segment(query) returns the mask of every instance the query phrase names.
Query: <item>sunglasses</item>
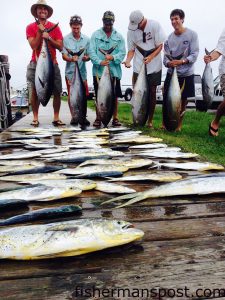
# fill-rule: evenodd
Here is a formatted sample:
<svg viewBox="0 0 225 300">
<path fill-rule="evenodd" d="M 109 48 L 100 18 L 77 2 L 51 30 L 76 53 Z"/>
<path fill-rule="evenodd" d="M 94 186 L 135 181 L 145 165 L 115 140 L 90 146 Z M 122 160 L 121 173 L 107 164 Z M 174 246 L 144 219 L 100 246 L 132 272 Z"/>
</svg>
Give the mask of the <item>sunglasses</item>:
<svg viewBox="0 0 225 300">
<path fill-rule="evenodd" d="M 146 32 L 143 32 L 143 43 L 146 43 Z"/>
</svg>

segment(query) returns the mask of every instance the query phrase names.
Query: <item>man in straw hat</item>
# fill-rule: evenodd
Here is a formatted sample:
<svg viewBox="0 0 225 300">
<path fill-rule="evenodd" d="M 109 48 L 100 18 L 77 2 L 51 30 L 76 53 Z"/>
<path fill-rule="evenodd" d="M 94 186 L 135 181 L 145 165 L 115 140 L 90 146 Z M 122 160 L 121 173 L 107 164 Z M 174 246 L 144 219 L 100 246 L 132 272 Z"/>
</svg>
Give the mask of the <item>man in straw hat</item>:
<svg viewBox="0 0 225 300">
<path fill-rule="evenodd" d="M 36 22 L 29 24 L 26 29 L 26 35 L 29 43 L 33 51 L 31 60 L 27 68 L 27 80 L 31 85 L 32 89 L 31 102 L 33 113 L 33 120 L 31 125 L 35 126 L 39 125 L 38 117 L 39 103 L 35 87 L 35 72 L 38 58 L 41 50 L 43 39 L 47 39 L 49 49 L 54 66 L 54 87 L 53 91 L 54 99 L 53 101 L 54 115 L 53 125 L 57 126 L 60 125 L 65 125 L 59 118 L 60 103 L 61 99 L 62 84 L 60 70 L 56 58 L 56 49 L 61 50 L 63 37 L 60 29 L 58 26 L 48 33 L 46 30 L 51 28 L 55 25 L 47 20 L 53 15 L 53 9 L 47 4 L 45 0 L 38 0 L 37 3 L 31 6 L 31 14 L 36 18 Z"/>
</svg>

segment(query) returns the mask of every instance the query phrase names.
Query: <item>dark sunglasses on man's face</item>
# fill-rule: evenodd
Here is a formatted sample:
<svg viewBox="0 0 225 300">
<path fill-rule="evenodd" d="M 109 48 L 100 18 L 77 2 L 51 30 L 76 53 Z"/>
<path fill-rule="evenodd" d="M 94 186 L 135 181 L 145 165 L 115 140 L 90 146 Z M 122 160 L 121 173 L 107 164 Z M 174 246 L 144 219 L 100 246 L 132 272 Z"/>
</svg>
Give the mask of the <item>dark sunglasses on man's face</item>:
<svg viewBox="0 0 225 300">
<path fill-rule="evenodd" d="M 143 43 L 146 43 L 146 32 L 143 32 Z"/>
</svg>

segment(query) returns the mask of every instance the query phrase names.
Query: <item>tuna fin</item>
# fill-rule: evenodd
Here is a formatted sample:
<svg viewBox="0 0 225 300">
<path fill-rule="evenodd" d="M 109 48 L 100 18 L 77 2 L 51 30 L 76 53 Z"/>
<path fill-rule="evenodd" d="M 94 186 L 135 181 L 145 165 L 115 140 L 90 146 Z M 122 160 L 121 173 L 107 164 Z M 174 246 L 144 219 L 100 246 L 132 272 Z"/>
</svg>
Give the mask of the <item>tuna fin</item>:
<svg viewBox="0 0 225 300">
<path fill-rule="evenodd" d="M 185 79 L 181 88 L 181 94 L 182 94 L 185 87 Z"/>
<path fill-rule="evenodd" d="M 40 77 L 38 77 L 40 83 L 42 87 L 43 88 L 44 88 L 44 84 L 42 80 L 41 81 Z"/>
</svg>

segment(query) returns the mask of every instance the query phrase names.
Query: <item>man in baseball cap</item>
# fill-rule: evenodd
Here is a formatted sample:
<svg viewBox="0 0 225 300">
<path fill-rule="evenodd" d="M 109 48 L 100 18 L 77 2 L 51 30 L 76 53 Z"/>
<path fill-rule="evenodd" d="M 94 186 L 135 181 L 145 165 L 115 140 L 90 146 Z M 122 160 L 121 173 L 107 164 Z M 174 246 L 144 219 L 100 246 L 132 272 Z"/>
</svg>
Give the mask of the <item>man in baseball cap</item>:
<svg viewBox="0 0 225 300">
<path fill-rule="evenodd" d="M 165 35 L 160 25 L 157 21 L 147 19 L 140 10 L 136 10 L 131 13 L 129 19 L 128 34 L 127 32 L 128 50 L 127 57 L 124 63 L 125 67 L 130 68 L 131 66 L 131 61 L 134 57 L 133 70 L 133 77 L 132 81 L 134 86 L 136 82 L 143 63 L 146 65 L 147 75 L 147 80 L 149 88 L 149 102 L 148 123 L 148 127 L 151 128 L 153 127 L 153 117 L 156 104 L 156 87 L 161 84 L 162 64 L 161 55 L 160 53 L 162 49 L 164 40 L 165 40 Z"/>
<path fill-rule="evenodd" d="M 141 21 L 145 18 L 144 17 L 143 13 L 139 10 L 136 10 L 131 13 L 129 18 L 130 22 L 128 28 L 129 30 L 133 30 L 133 31 L 138 29 L 138 24 L 142 22 Z"/>
<path fill-rule="evenodd" d="M 106 11 L 103 15 L 102 19 L 103 23 L 103 27 L 99 29 L 92 34 L 90 45 L 90 57 L 93 64 L 92 72 L 93 74 L 93 82 L 95 90 L 96 99 L 97 99 L 98 85 L 99 80 L 101 77 L 105 66 L 109 66 L 110 71 L 113 81 L 115 88 L 115 92 L 116 96 L 112 124 L 114 126 L 122 126 L 118 119 L 118 97 L 122 96 L 120 81 L 122 76 L 121 63 L 125 56 L 126 52 L 125 47 L 125 43 L 124 39 L 120 33 L 113 27 L 115 19 L 114 13 L 111 11 Z M 92 126 L 96 127 L 101 127 L 101 121 L 99 113 L 96 108 L 96 119 Z M 109 54 L 104 54 L 98 49 L 101 48 L 106 51 L 114 47 L 114 51 Z"/>
</svg>

